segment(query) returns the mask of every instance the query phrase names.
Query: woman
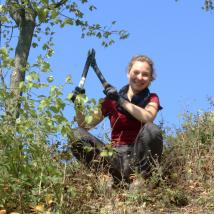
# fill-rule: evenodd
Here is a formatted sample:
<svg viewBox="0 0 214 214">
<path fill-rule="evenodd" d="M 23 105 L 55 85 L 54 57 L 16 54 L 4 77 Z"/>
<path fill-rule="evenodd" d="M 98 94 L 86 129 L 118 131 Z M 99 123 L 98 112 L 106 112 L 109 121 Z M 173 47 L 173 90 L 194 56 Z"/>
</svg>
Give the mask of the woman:
<svg viewBox="0 0 214 214">
<path fill-rule="evenodd" d="M 106 96 L 101 105 L 101 109 L 94 113 L 93 121 L 89 124 L 86 124 L 84 116 L 81 111 L 77 110 L 76 115 L 76 119 L 79 126 L 73 133 L 74 134 L 71 146 L 73 153 L 77 159 L 82 160 L 88 165 L 98 158 L 100 152 L 105 145 L 101 141 L 90 134 L 87 130 L 97 125 L 105 117 L 109 117 L 112 131 L 111 136 L 111 141 L 115 151 L 113 155 L 105 159 L 104 164 L 110 163 L 109 170 L 113 177 L 115 184 L 123 181 L 130 183 L 130 177 L 134 171 L 140 173 L 146 178 L 151 174 L 152 167 L 156 160 L 160 161 L 163 145 L 162 135 L 160 130 L 153 122 L 158 112 L 161 108 L 158 96 L 154 93 L 150 93 L 148 88 L 155 77 L 154 68 L 152 60 L 146 56 L 140 55 L 132 58 L 128 66 L 128 71 L 127 75 L 128 79 L 128 85 L 124 86 L 119 92 L 112 86 L 107 87 L 104 92 Z M 94 149 L 87 152 L 83 149 L 89 145 Z"/>
</svg>

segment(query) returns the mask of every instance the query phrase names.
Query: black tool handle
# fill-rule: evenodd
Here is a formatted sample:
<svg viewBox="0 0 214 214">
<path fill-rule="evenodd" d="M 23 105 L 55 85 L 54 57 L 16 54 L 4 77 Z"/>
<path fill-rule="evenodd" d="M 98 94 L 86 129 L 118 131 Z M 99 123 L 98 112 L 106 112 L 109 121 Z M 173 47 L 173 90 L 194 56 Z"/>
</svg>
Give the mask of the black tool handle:
<svg viewBox="0 0 214 214">
<path fill-rule="evenodd" d="M 89 49 L 86 61 L 84 67 L 81 77 L 79 84 L 75 89 L 71 98 L 71 101 L 74 102 L 76 98 L 77 95 L 83 93 L 84 93 L 84 86 L 87 75 L 91 62 L 95 55 L 95 53 L 94 49 L 90 50 Z"/>
<path fill-rule="evenodd" d="M 81 77 L 81 79 L 78 86 L 80 87 L 78 88 L 83 88 L 84 86 L 84 85 L 86 78 L 86 77 L 91 63 L 92 57 L 93 59 L 95 54 L 94 49 L 91 50 L 90 51 L 89 49 L 88 54 L 85 64 Z"/>
<path fill-rule="evenodd" d="M 99 68 L 97 65 L 95 57 L 95 55 L 94 53 L 94 57 L 91 63 L 91 65 L 100 81 L 105 89 L 110 86 L 109 85 L 109 84 L 104 77 Z M 93 52 L 95 53 L 95 51 Z"/>
<path fill-rule="evenodd" d="M 75 89 L 71 98 L 71 101 L 74 102 L 77 96 L 77 95 L 82 94 L 86 93 L 85 92 L 85 89 L 84 88 L 80 88 L 78 85 Z"/>
</svg>

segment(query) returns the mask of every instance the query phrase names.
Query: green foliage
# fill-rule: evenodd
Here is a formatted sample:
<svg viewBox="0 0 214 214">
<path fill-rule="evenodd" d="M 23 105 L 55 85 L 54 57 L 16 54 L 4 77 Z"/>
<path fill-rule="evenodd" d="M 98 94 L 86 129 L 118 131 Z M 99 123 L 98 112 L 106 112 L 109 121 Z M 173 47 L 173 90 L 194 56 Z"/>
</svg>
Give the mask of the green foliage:
<svg viewBox="0 0 214 214">
<path fill-rule="evenodd" d="M 37 48 L 40 44 L 42 38 L 41 35 L 44 34 L 50 38 L 47 38 L 47 43 L 43 47 L 43 49 L 50 49 L 50 55 L 52 55 L 52 41 L 54 33 L 54 26 L 59 25 L 62 29 L 66 26 L 75 26 L 80 28 L 82 32 L 80 37 L 84 38 L 86 36 L 94 36 L 102 41 L 101 43 L 106 47 L 114 43 L 116 38 L 123 39 L 127 38 L 129 34 L 124 30 L 116 30 L 112 27 L 117 23 L 114 21 L 108 26 L 103 26 L 99 23 L 94 23 L 90 24 L 88 20 L 85 19 L 85 14 L 93 12 L 97 9 L 95 5 L 91 5 L 88 1 L 73 1 L 75 2 L 69 0 L 65 1 L 30 1 L 24 0 L 20 3 L 13 1 L 6 1 L 0 8 L 1 15 L 0 20 L 3 25 L 2 26 L 5 40 L 6 38 L 9 43 L 11 39 L 10 34 L 14 27 L 14 22 L 15 20 L 15 25 L 20 21 L 17 17 L 15 13 L 18 12 L 25 11 L 25 15 L 30 14 L 36 17 L 35 21 L 36 27 L 34 33 L 34 40 L 32 43 L 32 48 Z"/>
<path fill-rule="evenodd" d="M 213 10 L 214 9 L 213 2 L 212 0 L 205 0 L 204 3 L 203 9 L 207 11 L 209 10 Z"/>
<path fill-rule="evenodd" d="M 54 55 L 54 37 L 56 26 L 63 28 L 66 26 L 75 26 L 81 28 L 81 37 L 90 36 L 94 36 L 101 40 L 102 45 L 106 47 L 114 43 L 116 38 L 123 39 L 128 37 L 128 33 L 124 30 L 116 30 L 111 28 L 117 22 L 113 21 L 110 26 L 103 26 L 99 23 L 91 24 L 89 22 L 85 17 L 85 13 L 89 13 L 97 8 L 93 5 L 89 5 L 88 1 L 72 1 L 68 0 L 54 1 L 32 1 L 24 0 L 22 1 L 4 1 L 0 8 L 1 15 L 0 19 L 1 27 L 1 46 L 4 42 L 4 47 L 0 49 L 0 55 L 2 60 L 0 61 L 1 75 L 4 87 L 10 86 L 10 90 L 15 96 L 13 101 L 13 105 L 8 103 L 8 111 L 16 117 L 18 114 L 17 110 L 19 107 L 18 99 L 23 93 L 19 90 L 24 90 L 23 82 L 25 81 L 25 72 L 31 67 L 28 61 L 28 58 L 31 48 L 36 48 L 42 52 L 37 58 L 37 62 L 31 66 L 37 68 L 35 72 L 47 72 L 51 71 L 51 66 L 47 59 Z M 9 70 L 12 69 L 12 75 L 10 75 L 10 84 L 7 83 L 4 79 Z M 11 43 L 13 46 L 13 38 L 18 38 L 18 42 L 15 48 L 10 47 Z M 10 51 L 12 55 L 12 51 L 16 50 L 14 54 L 15 58 L 10 58 Z M 47 80 L 49 83 L 53 81 L 53 77 L 49 76 Z M 29 87 L 35 87 L 34 83 L 30 81 Z M 13 109 L 12 113 L 10 109 Z M 86 119 L 90 120 L 92 119 L 88 118 Z"/>
<path fill-rule="evenodd" d="M 2 87 L 0 91 L 0 104 L 1 108 L 0 121 L 1 126 L 0 137 L 0 164 L 1 168 L 0 175 L 0 190 L 1 194 L 0 201 L 1 205 L 8 210 L 14 209 L 21 212 L 29 212 L 29 208 L 37 206 L 40 203 L 45 203 L 45 197 L 51 194 L 55 205 L 55 209 L 60 210 L 61 202 L 64 192 L 64 185 L 63 181 L 65 173 L 65 165 L 60 157 L 61 153 L 60 150 L 62 142 L 66 140 L 67 133 L 69 133 L 71 124 L 64 116 L 63 111 L 67 104 L 62 97 L 63 95 L 63 86 L 53 86 L 49 87 L 47 83 L 40 82 L 39 74 L 33 71 L 26 76 L 26 82 L 20 83 L 20 88 L 23 92 L 23 96 L 20 98 L 21 108 L 19 112 L 19 118 L 15 119 L 6 113 L 6 104 L 8 100 L 15 99 Z M 34 89 L 40 89 L 45 86 L 50 89 L 48 96 L 40 95 L 36 96 L 30 92 Z"/>
<path fill-rule="evenodd" d="M 14 68 L 14 59 L 10 58 L 9 55 L 9 51 L 6 47 L 2 47 L 1 49 L 0 47 L 0 56 L 2 64 L 1 62 L 0 67 L 1 68 L 6 67 L 8 69 L 12 68 L 13 66 Z"/>
<path fill-rule="evenodd" d="M 106 144 L 105 150 L 104 148 L 100 154 L 101 157 L 111 157 L 115 151 L 113 147 L 112 148 L 112 144 L 108 144 L 107 146 Z"/>
<path fill-rule="evenodd" d="M 204 179 L 204 169 L 210 165 L 205 160 L 206 155 L 213 152 L 213 147 L 214 131 L 213 127 L 214 127 L 214 119 L 213 111 L 206 112 L 194 115 L 192 113 L 188 113 L 184 114 L 184 120 L 182 128 L 183 129 L 177 130 L 177 137 L 168 136 L 167 139 L 168 142 L 165 153 L 166 157 L 165 163 L 170 162 L 170 165 L 166 166 L 166 169 L 169 170 L 174 169 L 170 172 L 176 174 L 180 177 L 184 170 L 187 172 L 186 177 L 182 176 L 184 180 L 197 177 L 197 181 L 198 180 Z M 177 166 L 180 170 L 182 171 L 178 171 Z"/>
<path fill-rule="evenodd" d="M 55 26 L 59 25 L 62 29 L 67 26 L 75 26 L 81 28 L 81 37 L 90 36 L 94 36 L 101 40 L 105 47 L 114 43 L 115 38 L 123 39 L 128 36 L 127 31 L 111 29 L 116 22 L 112 22 L 110 27 L 104 26 L 100 24 L 91 24 L 85 18 L 85 13 L 95 12 L 96 6 L 89 4 L 87 0 L 77 1 L 64 0 L 60 1 L 49 1 L 45 0 L 37 1 L 32 1 L 24 0 L 22 1 L 5 1 L 0 5 L 1 39 L 1 46 L 4 42 L 4 47 L 0 47 L 0 74 L 1 78 L 0 97 L 0 122 L 1 126 L 0 137 L 0 207 L 4 207 L 8 212 L 13 211 L 18 211 L 22 213 L 29 213 L 31 207 L 32 211 L 42 213 L 46 211 L 50 211 L 56 213 L 63 213 L 64 200 L 75 197 L 75 188 L 71 187 L 65 187 L 66 179 L 68 175 L 67 170 L 70 166 L 65 161 L 72 158 L 68 153 L 62 151 L 63 142 L 67 142 L 67 136 L 73 122 L 69 122 L 64 115 L 64 109 L 70 102 L 64 98 L 63 91 L 65 85 L 56 86 L 52 84 L 54 80 L 54 76 L 49 74 L 52 70 L 48 59 L 54 55 L 54 44 Z M 24 42 L 24 36 L 20 33 L 30 22 L 33 30 L 32 41 L 28 42 L 29 46 L 25 53 L 22 49 L 17 50 L 18 44 L 14 49 L 11 45 L 15 36 Z M 87 113 L 86 122 L 91 123 L 93 110 L 99 107 L 95 100 L 88 100 L 86 98 L 78 98 L 85 107 Z M 31 47 L 42 51 L 37 57 L 35 63 L 31 64 L 27 62 L 29 52 Z M 16 47 L 16 52 L 21 52 L 22 58 L 17 60 L 17 54 L 14 59 L 11 56 Z M 16 84 L 8 84 L 7 75 L 10 71 L 15 71 L 11 76 L 11 82 Z M 66 76 L 65 84 L 72 83 L 71 76 Z M 46 76 L 46 82 L 41 80 Z"/>
<path fill-rule="evenodd" d="M 111 27 L 103 26 L 99 23 L 91 24 L 85 18 L 85 10 L 94 12 L 97 8 L 86 0 L 76 1 L 49 1 L 45 0 L 37 1 L 21 0 L 23 1 L 6 1 L 0 8 L 0 17 L 2 38 L 5 46 L 0 48 L 0 74 L 1 78 L 0 97 L 0 188 L 0 207 L 6 209 L 8 213 L 12 211 L 23 213 L 48 213 L 93 213 L 97 212 L 104 213 L 136 212 L 148 209 L 163 210 L 172 206 L 186 206 L 192 191 L 194 196 L 193 202 L 198 203 L 204 207 L 213 208 L 213 195 L 214 130 L 213 111 L 195 115 L 189 113 L 185 115 L 185 119 L 182 129 L 177 130 L 176 135 L 165 135 L 166 144 L 162 164 L 150 180 L 156 184 L 160 179 L 160 186 L 155 190 L 149 190 L 149 186 L 144 186 L 135 193 L 124 190 L 109 190 L 109 177 L 83 168 L 80 164 L 67 162 L 73 158 L 68 152 L 63 151 L 63 143 L 67 141 L 67 134 L 71 132 L 70 128 L 74 121 L 69 122 L 64 113 L 64 109 L 70 103 L 64 99 L 63 90 L 65 85 L 56 86 L 52 84 L 55 77 L 49 73 L 53 70 L 48 60 L 54 53 L 54 26 L 58 25 L 62 28 L 69 26 L 75 26 L 81 28 L 81 37 L 94 36 L 101 40 L 102 45 L 106 47 L 114 43 L 116 38 L 123 39 L 128 37 L 126 30 L 112 30 L 116 23 L 112 20 Z M 26 77 L 16 86 L 23 95 L 17 98 L 9 90 L 7 82 L 4 78 L 8 72 L 15 68 L 15 59 L 10 57 L 15 48 L 9 46 L 13 37 L 14 28 L 18 34 L 24 21 L 35 18 L 35 27 L 31 48 L 40 48 L 43 52 L 37 58 L 34 64 L 24 63 L 20 69 L 20 73 Z M 77 99 L 79 103 L 78 108 L 86 114 L 86 123 L 91 123 L 93 113 L 99 106 L 94 99 L 90 100 L 83 96 L 78 96 Z M 18 118 L 11 114 L 11 109 L 16 108 L 14 104 L 17 99 L 20 105 Z M 113 150 L 109 145 L 100 155 L 104 157 L 112 155 Z M 204 9 L 208 10 L 213 9 L 212 1 L 206 0 Z M 65 84 L 69 84 L 73 81 L 70 76 L 66 76 Z M 46 76 L 45 83 L 41 80 Z M 70 99 L 71 94 L 66 98 Z M 213 100 L 211 104 L 213 108 Z"/>
<path fill-rule="evenodd" d="M 94 99 L 90 99 L 90 100 L 84 95 L 79 95 L 76 97 L 75 104 L 75 111 L 78 112 L 78 111 L 82 112 L 83 115 L 85 115 L 85 125 L 90 124 L 94 119 L 94 112 L 98 112 L 100 108 L 101 103 L 98 100 L 98 102 Z M 67 96 L 69 97 L 68 98 L 72 97 L 72 94 L 71 94 Z"/>
<path fill-rule="evenodd" d="M 214 8 L 213 4 L 213 0 L 204 0 L 204 6 L 201 8 L 206 11 L 213 10 Z M 180 0 L 176 0 L 174 1 L 178 1 Z"/>
<path fill-rule="evenodd" d="M 213 177 L 214 137 L 214 119 L 213 110 L 205 112 L 200 111 L 195 115 L 188 112 L 184 114 L 184 121 L 182 127 L 172 134 L 165 132 L 165 143 L 164 153 L 161 164 L 156 166 L 151 177 L 145 181 L 140 175 L 135 175 L 138 182 L 138 186 L 132 186 L 128 189 L 109 189 L 109 184 L 111 180 L 110 176 L 101 173 L 95 174 L 91 171 L 85 169 L 77 170 L 76 173 L 70 181 L 75 190 L 75 195 L 73 199 L 77 204 L 71 207 L 77 213 L 77 207 L 81 210 L 80 212 L 92 213 L 96 212 L 101 213 L 181 213 L 185 210 L 186 214 L 194 211 L 194 213 L 200 213 L 202 209 L 207 213 L 213 213 Z M 108 156 L 108 151 L 112 151 L 111 148 L 107 148 L 103 156 Z M 211 109 L 213 109 L 213 100 L 210 98 Z M 81 176 L 81 181 L 78 180 Z M 81 189 L 84 185 L 84 190 Z"/>
</svg>

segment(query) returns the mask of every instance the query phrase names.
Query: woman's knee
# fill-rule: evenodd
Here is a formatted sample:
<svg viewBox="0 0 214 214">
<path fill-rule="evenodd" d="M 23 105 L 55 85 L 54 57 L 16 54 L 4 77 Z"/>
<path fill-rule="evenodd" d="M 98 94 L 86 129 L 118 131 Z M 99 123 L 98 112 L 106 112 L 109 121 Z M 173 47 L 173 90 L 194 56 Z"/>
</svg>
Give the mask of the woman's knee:
<svg viewBox="0 0 214 214">
<path fill-rule="evenodd" d="M 143 132 L 147 132 L 151 138 L 161 137 L 162 139 L 162 134 L 161 130 L 156 124 L 152 123 L 146 123 L 143 128 Z"/>
<path fill-rule="evenodd" d="M 152 155 L 157 154 L 159 156 L 161 155 L 163 148 L 163 141 L 161 129 L 155 124 L 151 123 L 146 123 L 140 132 L 137 141 L 138 147 L 142 149 L 143 150 L 150 150 L 150 151 Z"/>
</svg>

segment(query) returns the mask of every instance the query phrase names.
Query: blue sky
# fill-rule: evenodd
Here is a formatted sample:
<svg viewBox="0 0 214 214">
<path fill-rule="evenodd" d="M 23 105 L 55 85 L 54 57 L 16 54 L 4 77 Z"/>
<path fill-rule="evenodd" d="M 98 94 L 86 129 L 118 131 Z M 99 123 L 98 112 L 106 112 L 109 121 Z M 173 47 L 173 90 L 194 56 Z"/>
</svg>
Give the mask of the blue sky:
<svg viewBox="0 0 214 214">
<path fill-rule="evenodd" d="M 157 78 L 152 84 L 150 88 L 152 92 L 156 92 L 160 98 L 161 104 L 164 108 L 159 114 L 156 120 L 157 124 L 162 118 L 166 125 L 179 127 L 181 122 L 179 115 L 188 110 L 191 112 L 196 112 L 200 109 L 208 111 L 210 107 L 206 97 L 214 95 L 214 45 L 213 41 L 214 35 L 214 13 L 202 10 L 204 0 L 180 0 L 177 2 L 173 0 L 160 0 L 156 1 L 146 0 L 113 0 L 103 1 L 95 0 L 91 2 L 96 5 L 97 9 L 94 13 L 89 13 L 85 16 L 92 22 L 96 22 L 106 25 L 110 24 L 112 20 L 117 20 L 116 29 L 126 29 L 130 34 L 129 38 L 125 40 L 117 41 L 114 45 L 107 48 L 102 47 L 100 41 L 95 38 L 80 39 L 80 30 L 74 27 L 69 27 L 57 30 L 54 40 L 55 44 L 55 54 L 51 62 L 56 82 L 61 83 L 67 74 L 71 74 L 74 83 L 69 90 L 72 91 L 78 84 L 86 58 L 88 50 L 93 47 L 96 51 L 96 59 L 101 70 L 108 81 L 110 83 L 119 89 L 127 83 L 126 70 L 128 64 L 132 56 L 138 54 L 145 54 L 151 57 L 154 61 Z M 99 99 L 103 97 L 102 86 L 91 68 L 85 85 L 87 97 Z M 73 111 L 72 105 L 65 113 L 72 119 Z"/>
</svg>

